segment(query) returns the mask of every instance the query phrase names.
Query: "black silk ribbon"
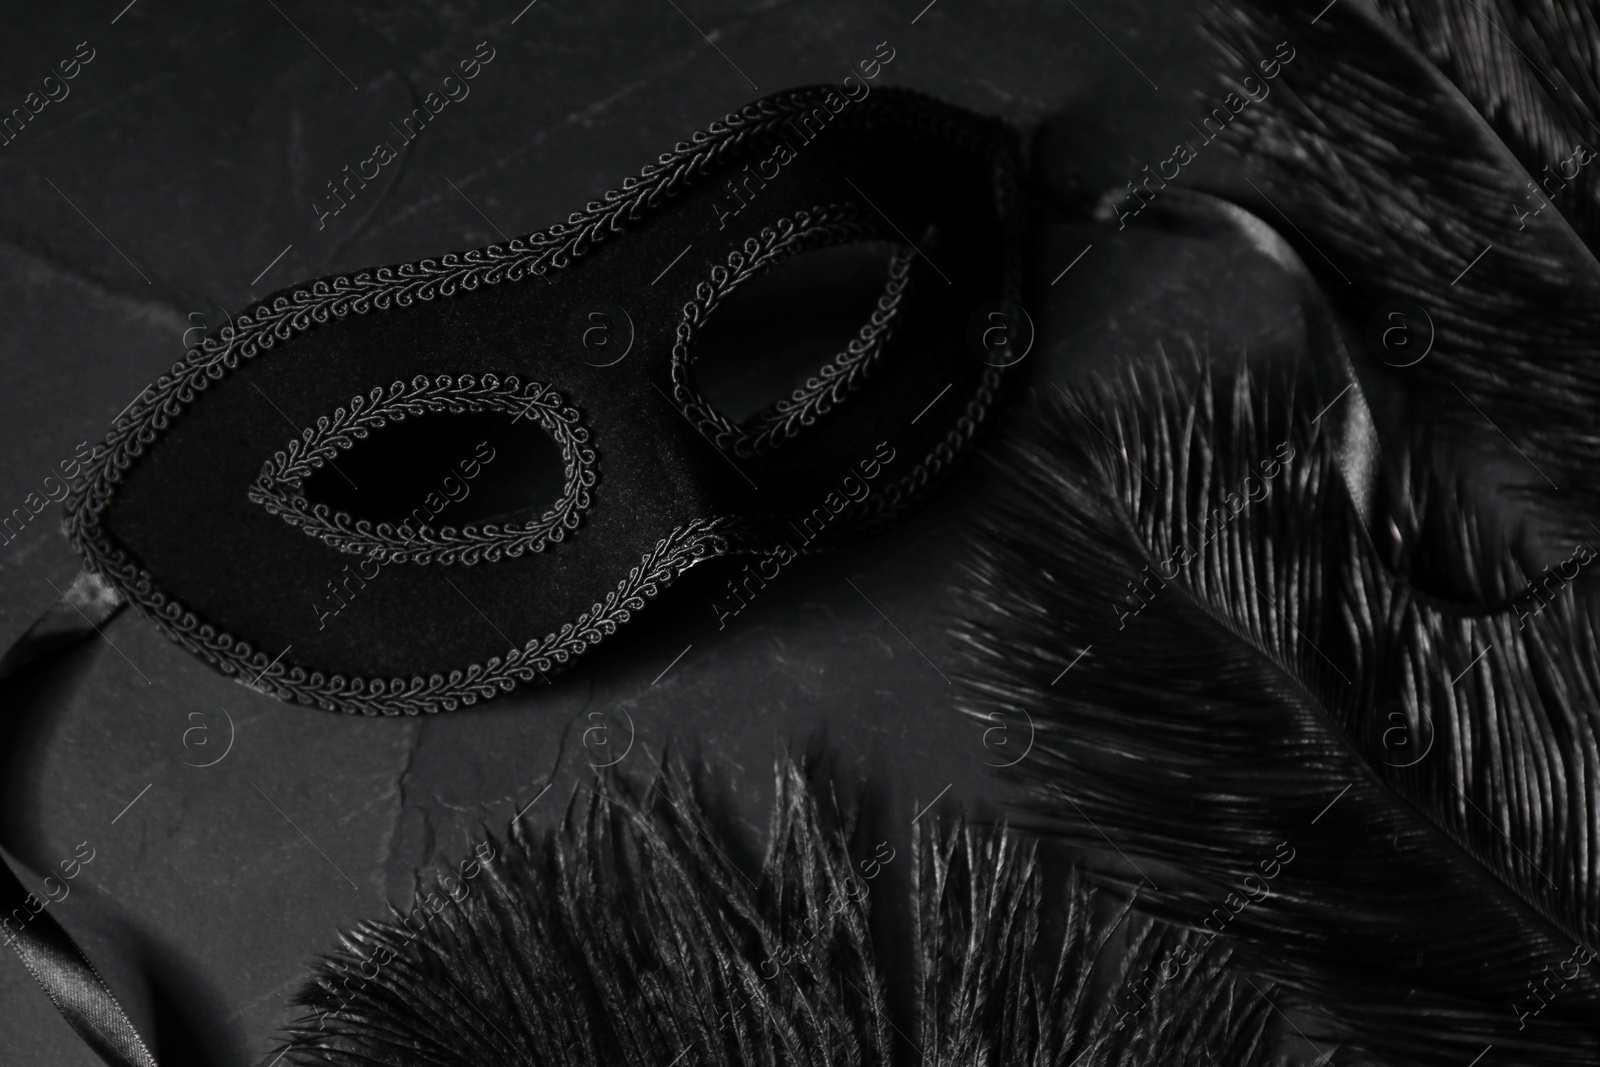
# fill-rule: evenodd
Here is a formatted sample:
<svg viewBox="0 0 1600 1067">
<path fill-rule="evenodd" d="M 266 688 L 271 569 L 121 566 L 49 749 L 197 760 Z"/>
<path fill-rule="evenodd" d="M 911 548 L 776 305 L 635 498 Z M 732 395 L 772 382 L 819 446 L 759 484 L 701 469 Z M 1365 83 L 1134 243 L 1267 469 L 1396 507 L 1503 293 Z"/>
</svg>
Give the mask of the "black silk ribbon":
<svg viewBox="0 0 1600 1067">
<path fill-rule="evenodd" d="M 18 929 L 6 929 L 10 944 L 68 1024 L 111 1067 L 156 1067 L 156 1060 L 112 992 L 75 941 L 47 910 L 40 910 Z M 127 602 L 99 576 L 82 572 L 63 595 L 31 628 L 0 655 L 0 701 L 16 700 L 11 682 L 20 670 L 98 632 Z M 10 866 L 0 856 L 0 900 L 16 902 L 7 906 L 6 913 L 17 907 L 31 912 L 25 902 L 28 893 Z"/>
<path fill-rule="evenodd" d="M 1336 463 L 1367 538 L 1372 539 L 1381 461 L 1381 445 L 1375 423 L 1338 319 L 1318 283 L 1293 247 L 1270 225 L 1246 209 L 1220 197 L 1199 191 L 1172 189 L 1163 193 L 1163 199 L 1153 206 L 1153 223 L 1168 232 L 1208 237 L 1228 234 L 1246 240 L 1256 251 L 1281 267 L 1296 285 L 1304 318 L 1313 379 L 1326 406 L 1316 419 L 1326 419 Z M 1114 203 L 1115 193 L 1109 194 L 1101 203 Z"/>
</svg>

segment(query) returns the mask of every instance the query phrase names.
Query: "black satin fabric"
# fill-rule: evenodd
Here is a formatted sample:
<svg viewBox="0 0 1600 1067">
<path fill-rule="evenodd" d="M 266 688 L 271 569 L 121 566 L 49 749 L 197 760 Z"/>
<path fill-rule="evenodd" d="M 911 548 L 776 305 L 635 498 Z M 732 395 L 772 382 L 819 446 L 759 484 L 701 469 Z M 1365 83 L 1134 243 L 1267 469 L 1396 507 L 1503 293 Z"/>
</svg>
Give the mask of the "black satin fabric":
<svg viewBox="0 0 1600 1067">
<path fill-rule="evenodd" d="M 66 1021 L 109 1067 L 155 1067 L 155 1058 L 114 995 L 76 942 L 44 907 L 35 913 L 27 902 L 31 896 L 7 862 L 0 862 L 0 901 L 6 902 L 6 924 L 3 935 Z M 19 672 L 96 633 L 127 604 L 101 577 L 85 572 L 80 574 L 66 592 L 30 629 L 0 655 L 0 700 L 6 708 L 15 708 L 12 682 Z M 26 922 L 16 922 L 17 913 L 27 917 Z"/>
<path fill-rule="evenodd" d="M 1169 232 L 1194 236 L 1243 238 L 1253 249 L 1277 265 L 1292 282 L 1304 321 L 1307 355 L 1321 403 L 1316 421 L 1327 421 L 1338 467 L 1368 536 L 1372 537 L 1382 451 L 1374 417 L 1350 353 L 1349 338 L 1311 272 L 1283 236 L 1253 212 L 1210 193 L 1173 189 L 1157 207 L 1149 221 Z"/>
</svg>

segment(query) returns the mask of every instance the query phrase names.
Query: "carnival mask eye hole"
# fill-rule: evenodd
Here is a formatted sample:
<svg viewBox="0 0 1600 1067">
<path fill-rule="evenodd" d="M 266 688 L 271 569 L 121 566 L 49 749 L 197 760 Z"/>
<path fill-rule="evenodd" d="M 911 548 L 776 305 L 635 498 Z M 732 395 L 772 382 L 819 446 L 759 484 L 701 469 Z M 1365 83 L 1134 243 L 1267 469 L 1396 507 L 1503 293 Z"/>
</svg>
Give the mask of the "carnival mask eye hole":
<svg viewBox="0 0 1600 1067">
<path fill-rule="evenodd" d="M 556 503 L 563 493 L 565 470 L 560 446 L 536 420 L 501 411 L 416 414 L 372 430 L 367 436 L 307 477 L 302 490 L 307 500 L 373 523 L 424 525 L 435 528 L 477 526 L 529 511 L 542 514 Z"/>
<path fill-rule="evenodd" d="M 867 343 L 875 313 L 881 321 L 890 313 L 905 282 L 906 255 L 894 244 L 880 241 L 855 241 L 798 253 L 786 258 L 740 286 L 716 306 L 694 344 L 693 378 L 709 406 L 733 424 L 743 423 L 807 387 L 844 354 Z"/>
</svg>

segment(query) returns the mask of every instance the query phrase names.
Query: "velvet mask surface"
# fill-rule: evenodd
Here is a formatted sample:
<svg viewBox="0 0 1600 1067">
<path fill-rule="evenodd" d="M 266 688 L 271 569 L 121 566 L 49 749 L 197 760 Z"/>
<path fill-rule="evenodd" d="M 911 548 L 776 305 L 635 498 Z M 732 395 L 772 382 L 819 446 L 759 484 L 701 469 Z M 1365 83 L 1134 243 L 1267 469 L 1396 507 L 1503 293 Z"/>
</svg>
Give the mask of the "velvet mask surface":
<svg viewBox="0 0 1600 1067">
<path fill-rule="evenodd" d="M 90 568 L 108 579 L 172 638 L 224 671 L 295 702 L 352 713 L 412 714 L 454 709 L 551 676 L 602 641 L 693 565 L 727 552 L 809 551 L 888 527 L 926 495 L 974 440 L 998 401 L 1010 357 L 986 324 L 1018 324 L 1020 214 L 1015 139 L 1009 128 L 909 91 L 881 88 L 854 99 L 828 87 L 767 96 L 681 144 L 561 225 L 486 248 L 304 282 L 253 305 L 137 397 L 86 466 L 69 499 L 68 533 Z M 783 398 L 741 418 L 722 412 L 697 379 L 699 344 L 726 301 L 789 258 L 866 243 L 889 250 L 876 301 L 846 347 Z M 559 471 L 542 494 L 504 480 L 543 451 L 559 451 Z M 776 342 L 759 318 L 731 339 L 744 362 L 758 364 Z M 477 512 L 446 511 L 478 491 Z"/>
</svg>

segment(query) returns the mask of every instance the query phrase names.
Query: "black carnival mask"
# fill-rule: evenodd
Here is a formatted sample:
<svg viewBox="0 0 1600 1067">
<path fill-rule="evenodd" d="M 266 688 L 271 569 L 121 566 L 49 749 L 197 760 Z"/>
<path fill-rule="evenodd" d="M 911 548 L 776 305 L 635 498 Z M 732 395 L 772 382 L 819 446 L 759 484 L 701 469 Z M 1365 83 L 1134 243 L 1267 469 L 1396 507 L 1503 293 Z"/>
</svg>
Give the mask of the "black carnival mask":
<svg viewBox="0 0 1600 1067">
<path fill-rule="evenodd" d="M 973 440 L 997 401 L 1004 372 L 989 329 L 1016 308 L 1021 217 L 1014 134 L 1006 127 L 908 91 L 881 88 L 854 98 L 831 87 L 768 96 L 698 134 L 561 224 L 499 245 L 308 281 L 256 303 L 145 391 L 117 421 L 73 488 L 66 530 L 88 563 L 176 641 L 228 673 L 299 703 L 368 715 L 446 711 L 554 674 L 613 633 L 692 565 L 723 553 L 820 549 L 891 525 L 932 488 Z M 733 374 L 783 357 L 791 322 L 854 313 L 852 340 L 774 404 L 737 412 L 700 380 L 710 351 L 729 352 Z M 836 308 L 831 282 L 857 269 L 850 248 L 878 250 L 875 298 L 856 312 Z M 823 269 L 783 289 L 777 312 L 739 306 L 769 271 L 804 252 Z M 544 458 L 554 473 L 543 493 L 505 490 L 503 475 Z"/>
</svg>

